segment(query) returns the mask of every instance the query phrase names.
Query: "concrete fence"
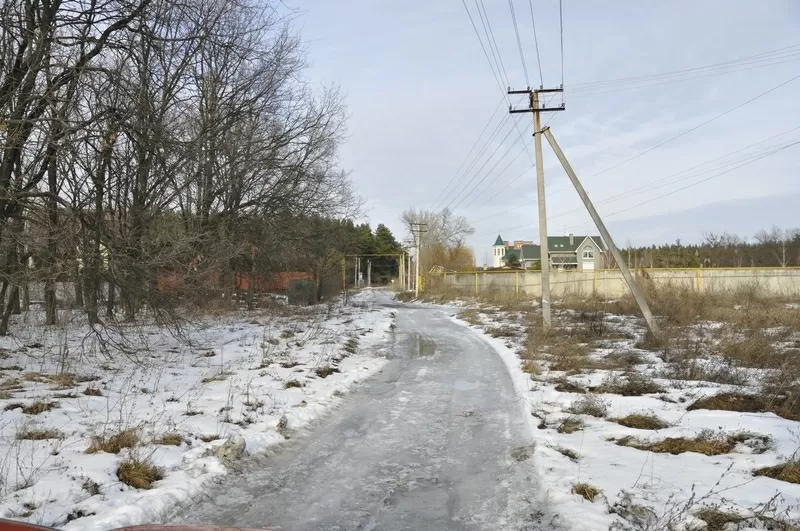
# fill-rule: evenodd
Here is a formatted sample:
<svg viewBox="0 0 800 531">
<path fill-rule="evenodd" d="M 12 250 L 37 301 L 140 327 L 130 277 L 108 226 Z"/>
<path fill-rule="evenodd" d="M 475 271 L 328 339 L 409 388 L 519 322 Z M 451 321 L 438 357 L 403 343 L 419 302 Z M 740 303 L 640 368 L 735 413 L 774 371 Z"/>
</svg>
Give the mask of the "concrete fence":
<svg viewBox="0 0 800 531">
<path fill-rule="evenodd" d="M 697 268 L 693 269 L 636 269 L 635 274 L 639 282 L 662 286 L 686 287 L 701 292 L 716 292 L 733 291 L 745 288 L 755 288 L 766 294 L 785 296 L 800 296 L 800 268 Z M 467 295 L 498 294 L 541 296 L 541 273 L 537 271 L 510 271 L 504 270 L 455 273 L 444 273 L 443 284 L 446 289 Z M 570 295 L 597 296 L 615 298 L 627 294 L 628 290 L 620 271 L 616 269 L 587 271 L 550 271 L 551 294 L 555 297 Z"/>
</svg>

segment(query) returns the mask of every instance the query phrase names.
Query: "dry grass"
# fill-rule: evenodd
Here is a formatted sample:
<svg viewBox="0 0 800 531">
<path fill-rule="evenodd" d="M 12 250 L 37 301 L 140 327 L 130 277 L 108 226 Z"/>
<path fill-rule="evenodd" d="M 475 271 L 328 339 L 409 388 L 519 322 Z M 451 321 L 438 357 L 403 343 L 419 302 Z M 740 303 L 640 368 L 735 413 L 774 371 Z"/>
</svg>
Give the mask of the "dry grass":
<svg viewBox="0 0 800 531">
<path fill-rule="evenodd" d="M 624 396 L 639 396 L 664 392 L 664 388 L 647 376 L 639 373 L 629 373 L 624 377 L 620 377 L 615 375 L 608 378 L 597 388 L 592 389 L 594 392 L 612 394 L 618 394 Z"/>
<path fill-rule="evenodd" d="M 230 374 L 224 371 L 220 371 L 216 373 L 206 377 L 202 378 L 201 383 L 206 384 L 210 383 L 223 381 L 227 379 Z"/>
<path fill-rule="evenodd" d="M 572 486 L 572 492 L 581 496 L 588 501 L 592 503 L 594 502 L 596 498 L 602 491 L 598 488 L 587 483 L 577 483 Z"/>
<path fill-rule="evenodd" d="M 98 436 L 92 438 L 92 443 L 86 451 L 86 453 L 91 454 L 102 451 L 108 453 L 117 454 L 123 449 L 136 447 L 140 442 L 139 430 L 135 428 L 129 428 L 109 436 Z"/>
<path fill-rule="evenodd" d="M 766 412 L 771 412 L 786 419 L 800 421 L 800 389 L 792 387 L 779 394 L 771 394 L 757 395 L 738 393 L 722 393 L 700 399 L 686 407 L 689 411 L 701 409 L 759 413 Z"/>
<path fill-rule="evenodd" d="M 465 309 L 457 314 L 457 318 L 466 322 L 474 326 L 481 324 L 479 310 L 475 309 Z"/>
<path fill-rule="evenodd" d="M 561 446 L 553 446 L 552 448 L 561 454 L 573 461 L 578 461 L 580 457 L 578 453 L 568 448 Z"/>
<path fill-rule="evenodd" d="M 699 510 L 695 515 L 696 517 L 704 521 L 707 525 L 704 529 L 706 531 L 724 531 L 728 529 L 728 524 L 738 524 L 743 522 L 744 518 L 738 515 L 720 510 L 716 508 L 709 507 Z"/>
<path fill-rule="evenodd" d="M 183 441 L 183 436 L 178 432 L 172 431 L 170 432 L 166 432 L 153 441 L 156 444 L 171 446 L 180 446 Z"/>
<path fill-rule="evenodd" d="M 218 434 L 207 434 L 205 435 L 199 435 L 198 438 L 202 441 L 207 443 L 210 442 L 220 439 L 220 435 Z"/>
<path fill-rule="evenodd" d="M 617 441 L 617 445 L 635 448 L 640 450 L 677 455 L 688 452 L 700 453 L 709 456 L 721 455 L 731 452 L 735 446 L 736 442 L 730 438 L 725 436 L 702 434 L 694 438 L 676 437 L 678 438 L 668 438 L 661 441 L 653 442 L 642 441 L 630 436 L 621 439 Z"/>
<path fill-rule="evenodd" d="M 587 415 L 599 418 L 604 418 L 608 413 L 608 407 L 606 403 L 599 398 L 593 395 L 587 395 L 573 402 L 567 410 L 570 413 L 577 415 Z"/>
<path fill-rule="evenodd" d="M 541 374 L 541 370 L 537 362 L 533 360 L 526 359 L 521 362 L 521 370 L 526 373 L 530 374 L 533 376 L 537 376 Z"/>
<path fill-rule="evenodd" d="M 705 363 L 701 360 L 693 359 L 687 359 L 670 363 L 660 374 L 663 378 L 675 380 L 690 381 L 699 381 L 719 383 L 731 385 L 745 385 L 749 383 L 747 371 L 727 364 L 713 364 Z"/>
<path fill-rule="evenodd" d="M 492 337 L 497 338 L 506 338 L 517 337 L 522 334 L 519 329 L 506 325 L 502 325 L 504 326 L 489 327 L 484 330 L 484 333 Z"/>
<path fill-rule="evenodd" d="M 57 402 L 36 399 L 33 403 L 22 407 L 22 413 L 30 415 L 36 415 L 52 410 L 58 406 Z"/>
<path fill-rule="evenodd" d="M 352 337 L 348 339 L 343 348 L 348 354 L 356 354 L 359 342 L 358 338 Z"/>
<path fill-rule="evenodd" d="M 559 425 L 557 429 L 558 433 L 570 434 L 575 432 L 580 431 L 585 427 L 585 423 L 579 417 L 571 416 L 563 420 Z"/>
<path fill-rule="evenodd" d="M 752 473 L 756 476 L 765 476 L 782 481 L 796 484 L 800 484 L 800 461 L 794 460 L 774 466 L 758 469 Z"/>
<path fill-rule="evenodd" d="M 21 440 L 37 440 L 60 439 L 64 437 L 63 433 L 55 429 L 44 429 L 22 428 L 16 434 L 16 439 Z"/>
<path fill-rule="evenodd" d="M 631 428 L 649 430 L 657 430 L 666 428 L 671 425 L 652 413 L 634 413 L 623 417 L 612 419 L 615 422 L 623 426 Z"/>
<path fill-rule="evenodd" d="M 337 368 L 327 365 L 318 367 L 313 370 L 317 376 L 321 378 L 325 378 L 330 375 L 336 373 L 341 372 Z"/>
<path fill-rule="evenodd" d="M 101 390 L 97 388 L 93 387 L 87 387 L 83 392 L 84 395 L 89 396 L 103 396 L 103 394 Z"/>
<path fill-rule="evenodd" d="M 154 482 L 163 479 L 164 475 L 162 471 L 148 460 L 132 458 L 126 460 L 121 463 L 117 471 L 117 477 L 123 483 L 137 489 L 148 489 L 152 488 Z"/>
<path fill-rule="evenodd" d="M 730 328 L 713 349 L 715 354 L 734 360 L 738 366 L 756 368 L 779 368 L 786 358 L 777 351 L 773 344 L 773 338 L 769 337 L 762 329 L 746 329 L 741 333 Z"/>
<path fill-rule="evenodd" d="M 571 381 L 565 378 L 561 378 L 554 380 L 555 386 L 555 390 L 559 392 L 565 392 L 583 394 L 587 393 L 587 389 L 581 385 Z"/>
<path fill-rule="evenodd" d="M 296 379 L 292 379 L 287 381 L 284 383 L 284 388 L 288 389 L 291 388 L 302 388 L 303 384 L 297 380 Z"/>
</svg>

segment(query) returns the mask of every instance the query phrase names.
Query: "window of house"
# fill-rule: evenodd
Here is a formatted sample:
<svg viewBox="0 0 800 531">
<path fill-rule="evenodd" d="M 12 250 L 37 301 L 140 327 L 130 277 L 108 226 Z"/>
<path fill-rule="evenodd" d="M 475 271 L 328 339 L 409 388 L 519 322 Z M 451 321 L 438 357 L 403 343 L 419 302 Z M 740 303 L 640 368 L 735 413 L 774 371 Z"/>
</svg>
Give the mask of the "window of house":
<svg viewBox="0 0 800 531">
<path fill-rule="evenodd" d="M 583 259 L 593 259 L 594 257 L 594 250 L 592 247 L 588 246 L 584 248 L 583 253 Z"/>
</svg>

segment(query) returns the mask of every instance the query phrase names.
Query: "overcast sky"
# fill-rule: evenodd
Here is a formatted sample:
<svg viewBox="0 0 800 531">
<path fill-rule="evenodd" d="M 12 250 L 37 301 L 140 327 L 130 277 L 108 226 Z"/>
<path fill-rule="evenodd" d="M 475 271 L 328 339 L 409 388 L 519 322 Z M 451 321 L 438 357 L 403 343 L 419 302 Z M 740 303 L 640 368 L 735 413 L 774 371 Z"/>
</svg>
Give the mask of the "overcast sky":
<svg viewBox="0 0 800 531">
<path fill-rule="evenodd" d="M 568 93 L 587 83 L 671 72 L 733 60 L 800 44 L 800 2 L 772 0 L 761 2 L 693 0 L 668 2 L 563 0 L 565 110 L 552 117 L 551 128 L 620 245 L 697 241 L 705 231 L 733 230 L 750 237 L 760 228 L 774 224 L 800 225 L 800 146 L 793 146 L 735 170 L 735 166 L 800 138 L 800 128 L 769 140 L 800 125 L 800 78 L 744 106 L 747 101 L 800 74 L 800 47 L 783 52 L 775 61 L 764 55 L 725 74 L 702 70 L 704 77 L 676 82 L 647 81 L 648 86 L 614 90 L 604 87 Z M 430 208 L 450 204 L 469 219 L 477 231 L 469 241 L 480 263 L 499 232 L 506 239 L 538 239 L 531 114 L 514 115 L 521 134 L 507 122 L 472 171 L 441 201 L 437 201 L 489 121 L 479 148 L 507 115 L 507 103 L 489 120 L 504 99 L 460 0 L 409 0 L 402 2 L 371 0 L 296 0 L 299 26 L 312 63 L 308 79 L 341 86 L 349 108 L 349 136 L 340 157 L 367 203 L 367 217 L 373 225 L 384 223 L 401 237 L 400 212 L 411 206 Z M 596 233 L 548 144 L 543 142 L 550 235 Z M 544 85 L 550 87 L 562 83 L 557 0 L 533 0 Z M 483 0 L 510 85 L 523 88 L 527 85 L 507 0 Z M 531 86 L 540 83 L 528 0 L 513 0 Z M 629 162 L 620 163 L 731 109 L 736 110 Z M 482 34 L 475 0 L 466 0 Z M 768 140 L 725 158 L 720 157 L 763 140 Z M 496 155 L 477 171 L 496 148 Z M 689 173 L 677 173 L 710 162 Z M 693 185 L 726 170 L 725 174 Z"/>
</svg>

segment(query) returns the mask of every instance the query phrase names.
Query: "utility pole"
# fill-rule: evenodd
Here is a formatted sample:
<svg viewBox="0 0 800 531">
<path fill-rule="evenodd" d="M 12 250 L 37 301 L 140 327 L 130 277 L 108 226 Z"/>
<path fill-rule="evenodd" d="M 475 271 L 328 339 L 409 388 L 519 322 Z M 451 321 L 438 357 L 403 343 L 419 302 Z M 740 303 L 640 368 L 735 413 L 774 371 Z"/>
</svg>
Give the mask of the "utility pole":
<svg viewBox="0 0 800 531">
<path fill-rule="evenodd" d="M 534 113 L 534 136 L 537 182 L 538 210 L 538 218 L 540 241 L 541 287 L 542 296 L 541 301 L 544 331 L 549 330 L 551 326 L 551 303 L 549 274 L 550 268 L 545 195 L 545 185 L 543 169 L 541 133 L 541 121 L 540 116 L 542 112 L 564 111 L 566 106 L 562 103 L 561 107 L 545 108 L 540 107 L 539 93 L 552 93 L 563 92 L 563 88 L 551 89 L 531 89 L 530 87 L 525 90 L 508 90 L 508 94 L 529 94 L 529 105 L 527 109 L 519 109 L 509 108 L 510 114 L 529 112 Z"/>
<path fill-rule="evenodd" d="M 428 231 L 422 227 L 427 227 L 427 224 L 423 223 L 412 223 L 412 231 L 414 235 L 415 249 L 415 297 L 419 298 L 420 282 L 420 269 L 421 255 L 420 257 L 421 238 L 423 233 Z"/>
<path fill-rule="evenodd" d="M 367 282 L 366 286 L 371 288 L 371 259 L 367 259 Z"/>
<path fill-rule="evenodd" d="M 565 170 L 580 197 L 594 221 L 604 240 L 618 264 L 623 276 L 637 303 L 650 330 L 654 336 L 660 336 L 660 330 L 652 314 L 642 291 L 635 279 L 631 274 L 620 252 L 578 178 L 549 129 L 547 127 L 543 132 Z"/>
</svg>

